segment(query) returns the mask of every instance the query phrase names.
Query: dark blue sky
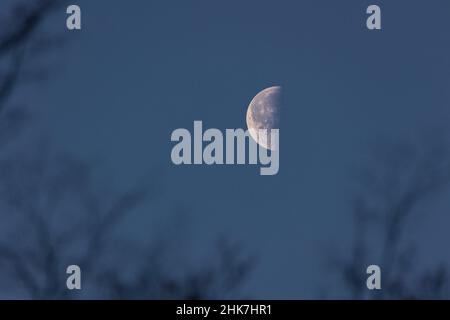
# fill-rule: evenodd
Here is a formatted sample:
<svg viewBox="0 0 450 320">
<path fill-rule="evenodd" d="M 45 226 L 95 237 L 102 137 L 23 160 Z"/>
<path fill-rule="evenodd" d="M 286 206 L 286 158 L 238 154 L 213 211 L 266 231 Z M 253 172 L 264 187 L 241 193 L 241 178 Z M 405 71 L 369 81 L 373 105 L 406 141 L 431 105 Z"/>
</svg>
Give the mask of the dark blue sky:
<svg viewBox="0 0 450 320">
<path fill-rule="evenodd" d="M 254 298 L 313 298 L 328 279 L 329 271 L 323 268 L 325 250 L 330 244 L 345 248 L 350 230 L 349 204 L 353 191 L 349 176 L 353 167 L 358 165 L 370 141 L 381 135 L 395 138 L 414 135 L 417 129 L 448 121 L 450 102 L 450 49 L 448 17 L 450 1 L 365 1 L 361 0 L 341 1 L 267 1 L 261 0 L 195 1 L 79 1 L 82 12 L 82 32 L 66 32 L 70 42 L 55 62 L 55 67 L 61 68 L 42 92 L 36 93 L 35 105 L 41 105 L 48 130 L 60 146 L 84 158 L 99 160 L 102 165 L 98 174 L 110 176 L 116 186 L 125 187 L 157 168 L 163 172 L 162 196 L 154 203 L 130 215 L 123 233 L 146 235 L 154 228 L 155 215 L 169 217 L 173 208 L 181 204 L 189 208 L 189 222 L 192 241 L 188 254 L 197 257 L 210 250 L 213 239 L 224 234 L 245 244 L 247 250 L 260 258 L 246 290 Z M 260 90 L 273 85 L 283 85 L 284 101 L 280 139 L 280 173 L 272 177 L 259 176 L 259 168 L 252 166 L 173 166 L 170 160 L 170 133 L 177 128 L 192 128 L 194 120 L 202 120 L 205 128 L 245 128 L 245 112 L 250 101 Z M 366 7 L 377 3 L 382 9 L 382 31 L 368 31 L 365 26 Z M 441 227 L 436 229 L 434 238 L 424 234 L 416 236 L 427 239 L 432 259 L 438 260 Z M 63 12 L 52 21 L 52 28 L 65 28 L 65 16 Z M 447 216 L 440 225 L 449 224 Z"/>
</svg>

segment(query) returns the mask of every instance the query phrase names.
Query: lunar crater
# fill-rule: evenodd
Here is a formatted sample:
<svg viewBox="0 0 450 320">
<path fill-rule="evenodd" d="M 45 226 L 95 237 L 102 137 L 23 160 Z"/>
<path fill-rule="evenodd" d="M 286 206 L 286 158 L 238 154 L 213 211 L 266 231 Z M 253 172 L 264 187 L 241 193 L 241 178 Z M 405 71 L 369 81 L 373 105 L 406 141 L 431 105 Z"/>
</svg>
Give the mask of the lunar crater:
<svg viewBox="0 0 450 320">
<path fill-rule="evenodd" d="M 257 143 L 267 149 L 271 149 L 271 150 L 278 147 L 272 144 L 270 134 L 272 129 L 279 129 L 280 124 L 281 92 L 281 86 L 275 86 L 263 90 L 255 96 L 248 107 L 246 119 L 247 125 L 251 136 Z M 261 129 L 267 130 L 267 135 L 258 134 Z"/>
</svg>

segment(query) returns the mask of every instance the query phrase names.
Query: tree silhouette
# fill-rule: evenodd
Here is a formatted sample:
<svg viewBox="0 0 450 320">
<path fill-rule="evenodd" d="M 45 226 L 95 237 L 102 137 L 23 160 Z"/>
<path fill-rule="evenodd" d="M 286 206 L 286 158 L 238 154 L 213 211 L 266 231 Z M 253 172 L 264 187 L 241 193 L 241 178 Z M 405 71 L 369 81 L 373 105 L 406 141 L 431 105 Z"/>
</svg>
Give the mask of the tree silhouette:
<svg viewBox="0 0 450 320">
<path fill-rule="evenodd" d="M 215 250 L 217 257 L 208 257 L 204 266 L 190 268 L 181 262 L 174 265 L 171 259 L 176 259 L 183 247 L 173 241 L 188 242 L 186 238 L 149 236 L 148 241 L 132 240 L 120 234 L 124 231 L 123 221 L 130 212 L 141 207 L 155 197 L 155 189 L 158 179 L 153 176 L 146 177 L 146 182 L 137 184 L 131 189 L 117 192 L 101 186 L 95 180 L 96 166 L 60 151 L 35 130 L 27 133 L 25 129 L 35 120 L 25 107 L 10 108 L 12 95 L 20 93 L 21 86 L 36 66 L 29 64 L 29 53 L 47 53 L 59 40 L 53 35 L 46 37 L 40 34 L 39 27 L 49 16 L 66 2 L 55 0 L 25 1 L 11 8 L 9 17 L 2 18 L 0 25 L 4 26 L 0 35 L 0 298 L 59 299 L 63 298 L 166 299 L 193 299 L 237 297 L 238 291 L 252 267 L 252 260 L 240 251 L 240 246 L 226 239 L 220 240 Z M 78 264 L 82 270 L 82 292 L 69 292 L 66 287 L 66 267 L 72 264 Z"/>
<path fill-rule="evenodd" d="M 138 184 L 135 188 L 119 194 L 101 193 L 92 181 L 93 167 L 70 156 L 63 156 L 59 153 L 54 154 L 43 145 L 37 145 L 35 150 L 21 151 L 1 160 L 0 204 L 3 235 L 0 240 L 0 286 L 11 286 L 24 292 L 32 298 L 66 298 L 69 293 L 65 286 L 65 268 L 74 263 L 81 267 L 87 292 L 81 297 L 122 298 L 186 298 L 195 299 L 223 297 L 231 293 L 242 283 L 252 263 L 246 256 L 239 256 L 239 247 L 226 242 L 220 242 L 218 260 L 210 259 L 204 268 L 185 273 L 181 264 L 178 270 L 165 263 L 165 259 L 177 254 L 177 249 L 169 240 L 150 237 L 148 243 L 136 242 L 117 235 L 121 221 L 128 213 L 151 199 L 155 192 L 153 186 Z M 188 241 L 175 238 L 174 241 Z M 181 275 L 174 277 L 172 272 Z"/>
<path fill-rule="evenodd" d="M 24 76 L 26 77 L 30 74 L 30 70 L 27 70 L 24 63 L 27 58 L 27 48 L 34 48 L 33 54 L 41 54 L 55 46 L 59 41 L 55 34 L 37 37 L 35 36 L 41 25 L 52 12 L 57 8 L 62 6 L 65 1 L 59 0 L 41 0 L 37 1 L 19 2 L 7 11 L 9 16 L 4 16 L 0 21 L 2 28 L 0 35 L 0 114 L 2 113 L 8 99 L 13 92 L 13 90 L 18 88 Z"/>
<path fill-rule="evenodd" d="M 353 224 L 353 236 L 349 255 L 333 256 L 332 265 L 342 275 L 344 286 L 350 290 L 352 298 L 359 299 L 373 298 L 378 299 L 448 299 L 450 295 L 448 284 L 448 270 L 443 262 L 433 268 L 424 270 L 419 264 L 417 243 L 405 236 L 409 225 L 418 226 L 432 210 L 434 202 L 438 196 L 447 193 L 450 180 L 450 151 L 447 131 L 435 129 L 425 133 L 413 141 L 401 141 L 397 142 L 387 141 L 376 143 L 371 151 L 366 167 L 358 171 L 356 178 L 358 190 L 354 197 L 352 209 Z M 366 287 L 366 267 L 371 264 L 378 264 L 382 270 L 382 290 L 369 292 Z"/>
</svg>

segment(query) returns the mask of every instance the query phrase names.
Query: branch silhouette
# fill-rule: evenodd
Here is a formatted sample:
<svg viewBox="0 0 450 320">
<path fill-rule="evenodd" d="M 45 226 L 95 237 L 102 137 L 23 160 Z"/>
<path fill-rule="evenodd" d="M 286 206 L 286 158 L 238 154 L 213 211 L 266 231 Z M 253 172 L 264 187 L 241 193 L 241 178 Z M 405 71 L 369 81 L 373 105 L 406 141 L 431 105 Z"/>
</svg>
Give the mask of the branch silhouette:
<svg viewBox="0 0 450 320">
<path fill-rule="evenodd" d="M 26 5 L 23 3 L 17 5 L 9 11 L 14 13 L 10 19 L 1 23 L 7 31 L 0 38 L 0 61 L 10 60 L 6 64 L 6 70 L 0 70 L 0 115 L 3 111 L 7 100 L 11 95 L 13 91 L 17 86 L 19 81 L 25 56 L 25 46 L 30 43 L 40 26 L 53 11 L 66 2 L 59 0 L 41 0 L 37 1 L 31 1 Z M 5 28 L 7 24 L 10 28 Z M 42 46 L 41 50 L 45 50 Z"/>
<path fill-rule="evenodd" d="M 366 167 L 358 171 L 356 175 L 358 193 L 354 196 L 352 212 L 353 222 L 353 236 L 349 255 L 333 258 L 332 265 L 342 275 L 344 286 L 350 290 L 352 298 L 359 299 L 371 298 L 380 299 L 407 299 L 420 298 L 447 299 L 450 295 L 448 284 L 448 268 L 442 263 L 429 270 L 416 270 L 417 244 L 404 237 L 409 225 L 419 227 L 416 221 L 427 218 L 427 211 L 431 211 L 434 199 L 447 191 L 450 184 L 450 153 L 445 131 L 432 130 L 413 142 L 406 141 L 377 143 L 372 150 Z M 365 272 L 367 266 L 374 263 L 381 266 L 383 290 L 370 293 L 365 286 L 367 276 Z M 373 248 L 380 248 L 375 254 Z"/>
<path fill-rule="evenodd" d="M 1 21 L 0 25 L 10 25 L 0 37 L 0 296 L 8 298 L 57 299 L 76 298 L 202 299 L 236 296 L 252 267 L 254 261 L 240 251 L 240 246 L 227 240 L 220 241 L 216 249 L 217 257 L 208 257 L 202 268 L 189 268 L 181 263 L 175 265 L 167 262 L 167 256 L 176 256 L 181 253 L 180 245 L 173 246 L 168 240 L 150 236 L 146 241 L 129 239 L 126 235 L 121 236 L 125 229 L 124 221 L 132 211 L 141 210 L 144 205 L 154 199 L 157 181 L 156 177 L 148 177 L 145 183 L 137 183 L 134 187 L 119 191 L 105 191 L 93 178 L 96 168 L 93 164 L 58 150 L 39 131 L 25 132 L 25 125 L 34 121 L 25 108 L 6 108 L 13 94 L 19 95 L 22 82 L 27 71 L 24 67 L 31 59 L 27 52 L 33 47 L 33 54 L 46 53 L 52 41 L 42 43 L 43 36 L 39 28 L 48 17 L 65 2 L 56 0 L 25 1 L 11 9 L 12 17 L 9 21 Z M 74 262 L 82 268 L 84 290 L 80 293 L 70 292 L 66 289 L 66 267 Z M 18 144 L 18 135 L 24 137 Z M 185 238 L 179 242 L 188 243 Z"/>
</svg>

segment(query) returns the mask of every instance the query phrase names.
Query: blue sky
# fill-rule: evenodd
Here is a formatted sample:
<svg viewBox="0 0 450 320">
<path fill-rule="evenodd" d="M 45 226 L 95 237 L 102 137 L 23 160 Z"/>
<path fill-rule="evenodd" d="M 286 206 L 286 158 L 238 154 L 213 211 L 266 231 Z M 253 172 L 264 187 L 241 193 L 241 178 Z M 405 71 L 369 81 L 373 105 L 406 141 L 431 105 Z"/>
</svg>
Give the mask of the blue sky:
<svg viewBox="0 0 450 320">
<path fill-rule="evenodd" d="M 169 217 L 172 210 L 180 205 L 189 208 L 189 221 L 192 244 L 188 250 L 188 256 L 199 257 L 210 250 L 212 240 L 224 234 L 243 243 L 248 250 L 259 257 L 257 266 L 246 288 L 249 295 L 256 298 L 314 298 L 331 274 L 322 267 L 326 248 L 332 245 L 345 249 L 351 228 L 349 205 L 354 189 L 349 177 L 353 168 L 359 166 L 370 142 L 382 135 L 393 140 L 402 137 L 412 137 L 421 128 L 443 123 L 449 118 L 450 94 L 450 43 L 448 39 L 448 1 L 375 1 L 382 8 L 382 31 L 367 31 L 365 10 L 373 1 L 265 1 L 257 0 L 205 1 L 79 1 L 82 12 L 82 32 L 66 32 L 69 44 L 55 61 L 54 69 L 59 69 L 44 89 L 34 93 L 33 100 L 42 110 L 45 127 L 58 145 L 83 158 L 94 159 L 102 164 L 98 171 L 99 176 L 109 176 L 117 187 L 126 187 L 155 169 L 162 172 L 161 197 L 149 206 L 131 214 L 122 232 L 145 237 L 159 218 Z M 170 160 L 170 133 L 177 128 L 192 128 L 194 120 L 202 120 L 205 128 L 245 128 L 245 115 L 248 104 L 259 91 L 274 85 L 281 85 L 285 96 L 280 134 L 280 173 L 272 177 L 260 177 L 258 168 L 251 166 L 173 166 Z M 422 233 L 430 259 L 439 260 L 441 238 L 433 239 Z M 64 28 L 65 16 L 63 12 L 51 21 L 52 28 Z M 441 225 L 449 222 L 448 217 L 441 217 Z M 338 286 L 334 289 L 342 294 L 345 289 Z"/>
</svg>

